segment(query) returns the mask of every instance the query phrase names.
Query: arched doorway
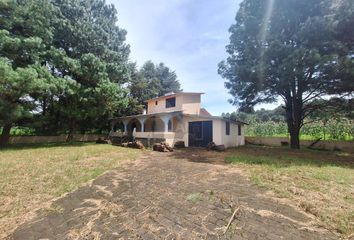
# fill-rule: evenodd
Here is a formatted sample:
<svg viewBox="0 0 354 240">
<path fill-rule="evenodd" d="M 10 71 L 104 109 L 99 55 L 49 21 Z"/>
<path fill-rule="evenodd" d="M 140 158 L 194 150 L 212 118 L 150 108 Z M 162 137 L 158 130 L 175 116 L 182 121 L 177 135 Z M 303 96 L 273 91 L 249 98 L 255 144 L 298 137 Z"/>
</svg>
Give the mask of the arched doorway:
<svg viewBox="0 0 354 240">
<path fill-rule="evenodd" d="M 128 124 L 127 129 L 127 134 L 128 136 L 132 136 L 132 135 L 134 131 L 134 128 L 136 132 L 141 132 L 141 125 L 139 121 L 140 120 L 133 118 L 135 119 L 131 119 Z"/>
</svg>

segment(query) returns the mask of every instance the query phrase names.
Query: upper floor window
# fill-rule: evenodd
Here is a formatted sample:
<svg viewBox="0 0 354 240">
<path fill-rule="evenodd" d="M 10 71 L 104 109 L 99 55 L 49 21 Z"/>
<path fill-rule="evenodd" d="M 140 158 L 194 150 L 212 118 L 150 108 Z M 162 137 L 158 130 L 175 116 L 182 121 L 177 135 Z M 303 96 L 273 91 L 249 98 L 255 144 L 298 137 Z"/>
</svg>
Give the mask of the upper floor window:
<svg viewBox="0 0 354 240">
<path fill-rule="evenodd" d="M 226 135 L 230 135 L 230 122 L 226 122 Z"/>
<path fill-rule="evenodd" d="M 170 98 L 166 99 L 166 108 L 171 108 L 176 106 L 176 98 L 174 97 L 172 98 Z"/>
<path fill-rule="evenodd" d="M 239 123 L 238 128 L 238 136 L 241 136 L 241 125 Z"/>
</svg>

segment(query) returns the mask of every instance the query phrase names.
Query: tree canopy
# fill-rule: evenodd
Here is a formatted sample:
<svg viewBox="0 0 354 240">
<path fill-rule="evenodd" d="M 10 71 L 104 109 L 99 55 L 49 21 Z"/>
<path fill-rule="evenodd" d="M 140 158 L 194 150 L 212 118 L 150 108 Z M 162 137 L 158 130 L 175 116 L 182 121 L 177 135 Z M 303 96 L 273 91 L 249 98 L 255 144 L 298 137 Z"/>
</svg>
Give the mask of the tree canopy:
<svg viewBox="0 0 354 240">
<path fill-rule="evenodd" d="M 332 94 L 343 95 L 352 95 L 354 88 L 354 84 L 352 80 L 354 75 L 354 62 L 352 33 L 348 34 L 346 32 L 353 18 L 353 2 L 349 0 L 336 1 L 324 0 L 291 0 L 287 1 L 275 0 L 244 0 L 241 4 L 236 17 L 236 23 L 230 27 L 230 43 L 227 47 L 228 59 L 219 63 L 219 74 L 227 80 L 225 86 L 233 97 L 232 103 L 244 109 L 251 108 L 257 104 L 275 102 L 279 97 L 283 100 L 286 113 L 286 118 L 291 139 L 291 147 L 299 149 L 299 132 L 304 123 L 304 118 L 318 106 L 311 104 L 313 100 Z"/>
<path fill-rule="evenodd" d="M 130 91 L 133 97 L 138 100 L 139 104 L 144 104 L 145 100 L 160 96 L 170 92 L 178 92 L 182 91 L 179 81 L 178 81 L 176 73 L 172 71 L 162 63 L 155 64 L 151 61 L 146 61 L 143 65 L 138 71 L 136 66 L 132 66 L 134 70 L 135 74 L 132 78 L 130 85 Z"/>
<path fill-rule="evenodd" d="M 36 134 L 55 134 L 68 133 L 68 141 L 77 132 L 103 131 L 108 129 L 108 121 L 111 117 L 128 113 L 137 113 L 142 99 L 133 86 L 138 86 L 138 92 L 148 92 L 143 98 L 173 90 L 177 91 L 180 87 L 175 73 L 163 64 L 146 63 L 141 70 L 137 71 L 133 63 L 129 62 L 130 47 L 125 41 L 127 32 L 117 25 L 118 15 L 114 6 L 106 4 L 104 0 L 5 0 L 0 2 L 0 125 L 3 129 L 0 144 L 5 144 L 8 140 L 11 127 L 15 125 L 29 126 L 35 129 Z"/>
</svg>

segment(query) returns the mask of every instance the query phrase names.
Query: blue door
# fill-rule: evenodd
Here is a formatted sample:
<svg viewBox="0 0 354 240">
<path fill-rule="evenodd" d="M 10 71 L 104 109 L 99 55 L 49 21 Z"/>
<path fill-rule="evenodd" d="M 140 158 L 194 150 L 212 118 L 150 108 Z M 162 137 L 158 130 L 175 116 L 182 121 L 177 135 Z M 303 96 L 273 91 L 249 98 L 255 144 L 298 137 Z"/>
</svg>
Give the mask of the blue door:
<svg viewBox="0 0 354 240">
<path fill-rule="evenodd" d="M 198 121 L 196 122 L 189 122 L 189 146 L 192 147 L 206 147 L 208 143 L 213 141 L 213 126 L 212 121 Z"/>
</svg>

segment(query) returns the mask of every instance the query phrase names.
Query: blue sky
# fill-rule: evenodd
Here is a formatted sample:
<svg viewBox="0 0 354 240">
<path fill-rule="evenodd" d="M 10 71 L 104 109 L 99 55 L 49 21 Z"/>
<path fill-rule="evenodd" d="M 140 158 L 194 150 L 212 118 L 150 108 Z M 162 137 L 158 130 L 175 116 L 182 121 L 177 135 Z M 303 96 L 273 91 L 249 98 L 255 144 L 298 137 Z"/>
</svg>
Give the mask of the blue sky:
<svg viewBox="0 0 354 240">
<path fill-rule="evenodd" d="M 223 112 L 233 112 L 237 109 L 226 101 L 231 98 L 224 86 L 224 80 L 217 73 L 217 66 L 219 62 L 227 57 L 225 47 L 229 41 L 228 29 L 233 22 L 241 0 L 107 0 L 115 5 L 118 11 L 118 25 L 128 31 L 127 42 L 131 47 L 131 60 L 137 62 L 140 67 L 145 61 L 150 60 L 156 63 L 162 62 L 176 72 L 184 91 L 199 92 L 204 92 L 202 99 L 202 105 L 210 112 L 215 115 L 219 115 Z"/>
</svg>

